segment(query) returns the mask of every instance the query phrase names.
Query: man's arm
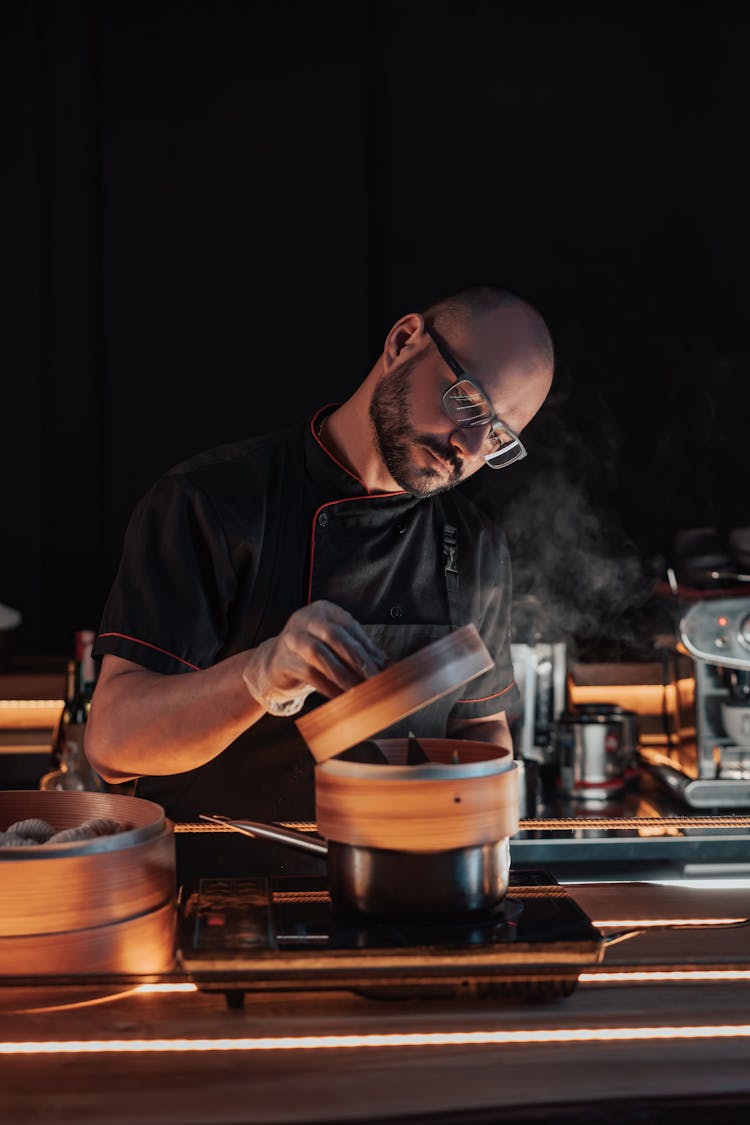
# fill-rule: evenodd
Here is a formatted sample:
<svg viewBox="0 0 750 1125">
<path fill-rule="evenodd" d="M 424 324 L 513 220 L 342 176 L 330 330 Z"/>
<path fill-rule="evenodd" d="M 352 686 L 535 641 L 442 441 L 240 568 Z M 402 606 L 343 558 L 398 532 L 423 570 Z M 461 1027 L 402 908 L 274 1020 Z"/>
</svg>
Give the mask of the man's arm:
<svg viewBox="0 0 750 1125">
<path fill-rule="evenodd" d="M 242 653 L 205 670 L 173 676 L 154 672 L 114 655 L 104 655 L 85 734 L 85 752 L 90 763 L 107 782 L 117 783 L 146 774 L 168 774 L 184 772 L 210 761 L 264 714 L 262 706 L 251 697 L 241 677 L 247 655 Z"/>
<path fill-rule="evenodd" d="M 386 659 L 351 615 L 329 602 L 315 602 L 293 614 L 280 634 L 247 651 L 237 654 L 204 670 L 174 675 L 158 673 L 114 655 L 105 655 L 92 703 L 85 738 L 85 750 L 90 763 L 105 780 L 116 784 L 145 774 L 166 775 L 191 770 L 213 759 L 266 712 L 277 713 L 290 704 L 292 714 L 310 692 L 317 691 L 330 698 L 383 669 Z"/>
</svg>

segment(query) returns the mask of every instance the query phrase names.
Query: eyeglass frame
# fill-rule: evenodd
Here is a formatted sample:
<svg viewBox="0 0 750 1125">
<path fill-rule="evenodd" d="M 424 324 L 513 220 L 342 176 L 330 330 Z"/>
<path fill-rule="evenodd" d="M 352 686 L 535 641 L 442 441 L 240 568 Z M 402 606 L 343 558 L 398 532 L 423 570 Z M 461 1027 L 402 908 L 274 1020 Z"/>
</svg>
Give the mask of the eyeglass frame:
<svg viewBox="0 0 750 1125">
<path fill-rule="evenodd" d="M 425 331 L 432 340 L 439 354 L 456 377 L 456 382 L 466 382 L 488 403 L 490 413 L 489 419 L 480 423 L 470 422 L 463 425 L 455 419 L 445 405 L 447 399 L 456 383 L 452 384 L 442 395 L 441 402 L 443 409 L 452 422 L 461 429 L 473 428 L 479 425 L 489 425 L 491 434 L 498 439 L 497 428 L 501 426 L 511 437 L 513 441 L 505 443 L 492 453 L 482 455 L 485 462 L 491 469 L 498 470 L 508 467 L 526 457 L 527 451 L 520 438 L 513 429 L 500 419 L 494 410 L 490 399 L 480 384 L 465 371 L 433 327 L 425 323 Z M 503 449 L 516 443 L 517 452 L 513 459 L 500 464 L 493 463 L 492 458 L 497 456 Z"/>
</svg>

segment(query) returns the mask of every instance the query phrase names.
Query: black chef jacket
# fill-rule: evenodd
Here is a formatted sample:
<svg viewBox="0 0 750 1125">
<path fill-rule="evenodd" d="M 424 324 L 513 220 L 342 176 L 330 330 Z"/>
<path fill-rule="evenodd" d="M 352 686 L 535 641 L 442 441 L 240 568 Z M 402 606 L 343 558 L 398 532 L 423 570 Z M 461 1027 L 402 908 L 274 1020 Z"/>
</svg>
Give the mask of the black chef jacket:
<svg viewBox="0 0 750 1125">
<path fill-rule="evenodd" d="M 419 736 L 444 737 L 448 711 L 455 720 L 490 716 L 519 698 L 509 653 L 510 561 L 503 531 L 463 495 L 454 491 L 421 499 L 406 493 L 373 494 L 331 455 L 317 438 L 317 426 L 328 407 L 307 424 L 208 451 L 174 468 L 137 505 L 127 530 L 121 564 L 105 608 L 93 655 L 114 654 L 162 674 L 182 674 L 203 669 L 279 633 L 294 610 L 322 598 L 346 608 L 396 660 L 459 625 L 475 622 L 496 666 L 441 702 L 442 714 L 428 708 L 387 731 L 392 736 L 412 729 Z M 291 719 L 265 715 L 211 762 L 176 776 L 141 778 L 137 794 L 160 802 L 174 820 L 193 820 L 201 811 L 276 821 L 312 819 L 314 812 L 313 760 Z M 446 527 L 455 547 L 446 573 Z M 310 696 L 305 709 L 323 702 L 319 696 Z"/>
</svg>

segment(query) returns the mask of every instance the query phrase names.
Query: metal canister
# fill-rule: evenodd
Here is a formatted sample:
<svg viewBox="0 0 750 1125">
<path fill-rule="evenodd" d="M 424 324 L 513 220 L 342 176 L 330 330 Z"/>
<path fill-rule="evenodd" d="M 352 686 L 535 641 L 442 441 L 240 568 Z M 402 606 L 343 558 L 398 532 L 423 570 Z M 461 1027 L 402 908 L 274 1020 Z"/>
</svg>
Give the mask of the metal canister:
<svg viewBox="0 0 750 1125">
<path fill-rule="evenodd" d="M 598 703 L 579 704 L 576 708 L 576 712 L 583 715 L 600 715 L 611 721 L 616 721 L 622 724 L 622 743 L 623 765 L 624 772 L 627 783 L 631 786 L 637 784 L 640 776 L 638 753 L 639 730 L 638 717 L 637 713 L 626 709 L 615 703 Z"/>
<path fill-rule="evenodd" d="M 625 768 L 624 737 L 623 722 L 599 713 L 585 714 L 569 714 L 562 715 L 555 725 L 555 739 L 559 769 L 557 781 L 558 791 L 564 795 L 582 800 L 600 800 L 617 796 L 625 790 L 627 783 Z"/>
</svg>

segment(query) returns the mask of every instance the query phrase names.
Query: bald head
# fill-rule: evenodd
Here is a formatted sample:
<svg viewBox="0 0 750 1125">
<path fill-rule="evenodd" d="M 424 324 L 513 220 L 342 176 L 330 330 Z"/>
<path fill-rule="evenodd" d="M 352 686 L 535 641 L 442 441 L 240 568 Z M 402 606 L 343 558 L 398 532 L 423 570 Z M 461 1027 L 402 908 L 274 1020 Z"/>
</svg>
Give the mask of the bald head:
<svg viewBox="0 0 750 1125">
<path fill-rule="evenodd" d="M 549 331 L 539 312 L 516 294 L 494 286 L 483 285 L 468 288 L 436 302 L 422 313 L 426 323 L 434 327 L 448 342 L 467 371 L 477 377 L 495 405 L 496 413 L 519 431 L 523 429 L 540 408 L 550 389 L 554 366 L 553 346 Z"/>
<path fill-rule="evenodd" d="M 523 342 L 531 366 L 539 366 L 552 372 L 554 365 L 554 353 L 550 333 L 542 317 L 535 308 L 511 291 L 490 285 L 480 285 L 467 288 L 437 301 L 424 310 L 423 315 L 427 323 L 434 325 L 441 334 L 479 334 L 485 337 L 485 343 L 490 344 L 494 334 L 498 346 L 502 346 L 504 334 L 511 328 L 518 344 Z"/>
</svg>

